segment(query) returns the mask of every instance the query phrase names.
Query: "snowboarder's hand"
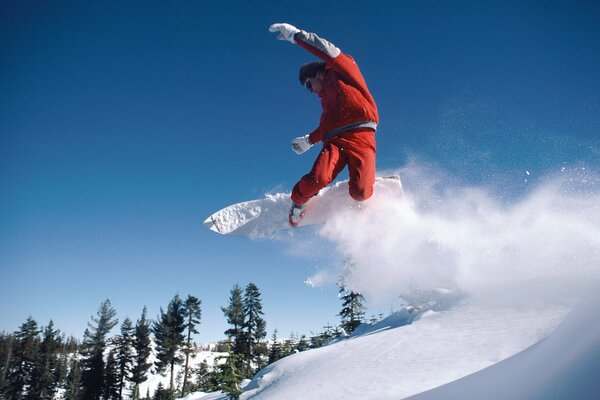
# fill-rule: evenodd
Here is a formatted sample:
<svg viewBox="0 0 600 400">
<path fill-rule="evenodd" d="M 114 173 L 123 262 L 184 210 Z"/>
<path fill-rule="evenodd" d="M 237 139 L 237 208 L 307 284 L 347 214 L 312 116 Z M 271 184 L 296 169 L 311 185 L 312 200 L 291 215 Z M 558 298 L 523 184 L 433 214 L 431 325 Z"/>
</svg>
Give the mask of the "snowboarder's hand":
<svg viewBox="0 0 600 400">
<path fill-rule="evenodd" d="M 305 135 L 305 136 L 295 138 L 292 142 L 292 143 L 291 147 L 294 152 L 299 155 L 307 151 L 312 145 L 309 140 L 309 135 Z"/>
<path fill-rule="evenodd" d="M 270 26 L 269 29 L 270 32 L 278 32 L 277 39 L 282 40 L 286 40 L 295 43 L 294 36 L 297 33 L 301 31 L 292 25 L 287 23 L 275 23 Z"/>
</svg>

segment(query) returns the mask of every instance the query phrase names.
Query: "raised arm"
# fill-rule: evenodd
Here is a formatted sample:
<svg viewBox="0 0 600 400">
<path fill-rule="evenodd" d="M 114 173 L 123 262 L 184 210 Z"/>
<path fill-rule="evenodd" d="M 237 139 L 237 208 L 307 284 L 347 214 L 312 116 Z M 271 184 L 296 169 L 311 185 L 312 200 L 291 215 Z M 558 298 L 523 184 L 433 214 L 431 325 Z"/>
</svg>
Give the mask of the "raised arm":
<svg viewBox="0 0 600 400">
<path fill-rule="evenodd" d="M 374 100 L 369 92 L 364 78 L 354 60 L 351 56 L 345 54 L 335 45 L 313 33 L 306 32 L 286 23 L 275 23 L 268 29 L 272 32 L 278 32 L 278 40 L 286 40 L 295 43 L 317 57 L 323 60 L 330 68 L 334 70 L 349 84 L 357 88 L 368 102 L 375 105 Z"/>
</svg>

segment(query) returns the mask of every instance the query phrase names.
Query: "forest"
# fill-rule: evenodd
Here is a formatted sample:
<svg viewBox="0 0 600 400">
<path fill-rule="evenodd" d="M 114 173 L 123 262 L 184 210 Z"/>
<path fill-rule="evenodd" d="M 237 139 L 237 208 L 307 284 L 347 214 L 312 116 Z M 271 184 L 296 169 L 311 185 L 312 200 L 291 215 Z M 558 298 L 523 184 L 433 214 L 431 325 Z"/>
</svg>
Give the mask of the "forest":
<svg viewBox="0 0 600 400">
<path fill-rule="evenodd" d="M 8 400 L 35 399 L 93 400 L 142 399 L 171 400 L 198 391 L 227 393 L 231 399 L 236 399 L 241 392 L 241 384 L 267 365 L 291 354 L 323 346 L 334 339 L 352 333 L 365 319 L 365 301 L 361 294 L 348 291 L 340 285 L 340 298 L 342 303 L 339 326 L 326 325 L 317 333 L 297 335 L 293 333 L 286 339 L 279 339 L 277 328 L 267 340 L 267 324 L 264 317 L 260 290 L 253 282 L 243 288 L 237 284 L 231 289 L 228 304 L 220 308 L 228 324 L 224 338 L 212 348 L 219 353 L 212 366 L 204 362 L 194 365 L 190 362 L 203 347 L 196 342 L 200 329 L 202 313 L 200 298 L 190 295 L 184 298 L 176 294 L 165 309 L 161 308 L 155 319 L 150 319 L 145 305 L 137 321 L 126 318 L 119 324 L 116 311 L 108 299 L 101 303 L 96 313 L 89 322 L 81 340 L 63 335 L 51 320 L 43 327 L 31 316 L 13 333 L 0 332 L 0 398 Z M 168 377 L 168 385 L 159 384 L 153 392 L 140 393 L 140 387 L 153 373 Z M 372 316 L 369 323 L 376 322 L 377 318 Z"/>
</svg>

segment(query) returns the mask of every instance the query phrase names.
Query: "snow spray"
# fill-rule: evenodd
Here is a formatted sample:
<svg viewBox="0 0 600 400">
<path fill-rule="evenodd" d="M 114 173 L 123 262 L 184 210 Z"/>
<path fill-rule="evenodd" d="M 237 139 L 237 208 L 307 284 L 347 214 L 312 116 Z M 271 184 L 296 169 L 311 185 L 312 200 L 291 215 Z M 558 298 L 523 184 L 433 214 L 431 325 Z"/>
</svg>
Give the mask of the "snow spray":
<svg viewBox="0 0 600 400">
<path fill-rule="evenodd" d="M 340 212 L 321 229 L 320 235 L 333 243 L 340 260 L 351 260 L 351 268 L 338 266 L 338 271 L 322 270 L 309 279 L 316 285 L 334 283 L 325 281 L 344 273 L 345 288 L 363 293 L 373 304 L 383 304 L 399 297 L 443 290 L 459 292 L 482 300 L 521 303 L 570 300 L 590 285 L 600 282 L 600 175 L 581 167 L 562 170 L 539 180 L 537 186 L 516 199 L 506 200 L 496 194 L 492 189 L 462 185 L 441 170 L 413 163 L 399 171 L 405 191 L 404 198 L 380 198 L 370 203 L 368 212 L 357 213 L 352 210 Z"/>
</svg>

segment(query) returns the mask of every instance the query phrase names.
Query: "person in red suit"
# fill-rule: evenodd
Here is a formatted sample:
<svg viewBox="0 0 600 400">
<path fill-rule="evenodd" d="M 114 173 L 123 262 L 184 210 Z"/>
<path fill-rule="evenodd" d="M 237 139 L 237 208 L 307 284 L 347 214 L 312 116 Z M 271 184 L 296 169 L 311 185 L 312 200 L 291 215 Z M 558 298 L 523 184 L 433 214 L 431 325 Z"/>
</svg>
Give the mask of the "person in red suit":
<svg viewBox="0 0 600 400">
<path fill-rule="evenodd" d="M 320 98 L 322 109 L 319 126 L 309 134 L 292 140 L 292 150 L 298 154 L 302 154 L 315 144 L 322 141 L 323 146 L 309 173 L 303 176 L 293 189 L 291 197 L 293 203 L 289 213 L 289 221 L 292 226 L 297 226 L 304 216 L 305 208 L 311 197 L 334 180 L 347 165 L 349 174 L 349 195 L 359 203 L 372 196 L 375 179 L 376 155 L 375 133 L 379 120 L 377 106 L 354 59 L 329 42 L 312 33 L 306 32 L 286 23 L 277 23 L 270 26 L 269 30 L 278 34 L 277 38 L 295 43 L 322 60 L 303 65 L 299 72 L 300 83 Z"/>
</svg>

